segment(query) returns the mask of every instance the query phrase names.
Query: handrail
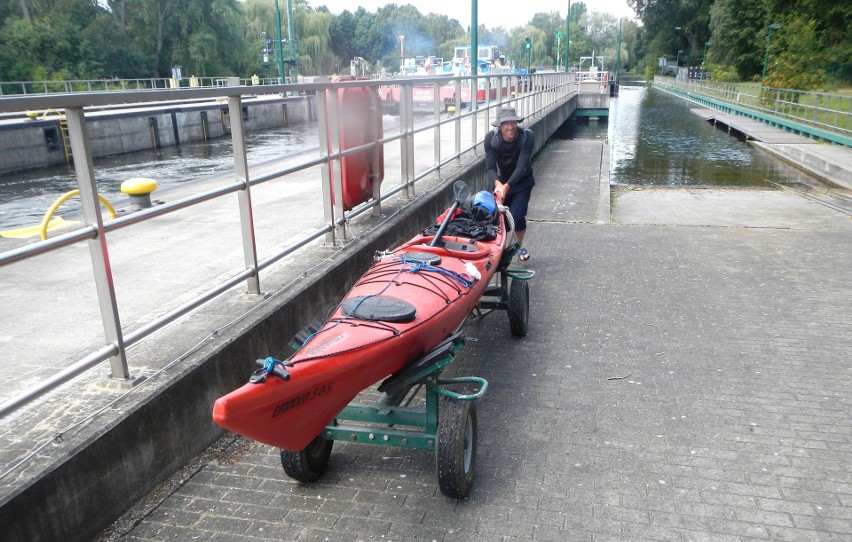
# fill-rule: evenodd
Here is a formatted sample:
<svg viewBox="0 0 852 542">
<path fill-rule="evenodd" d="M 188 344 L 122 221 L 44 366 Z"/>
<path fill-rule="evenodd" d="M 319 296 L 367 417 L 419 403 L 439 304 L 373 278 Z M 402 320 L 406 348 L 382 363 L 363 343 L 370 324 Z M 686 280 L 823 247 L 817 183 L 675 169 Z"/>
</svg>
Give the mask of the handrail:
<svg viewBox="0 0 852 542">
<path fill-rule="evenodd" d="M 186 88 L 218 88 L 226 86 L 250 85 L 254 86 L 279 84 L 279 78 L 263 78 L 255 76 L 250 78 L 194 76 L 177 78 L 168 77 L 154 78 L 129 79 L 61 80 L 26 81 L 0 81 L 0 96 L 17 96 L 39 94 L 77 94 L 91 92 L 124 92 L 131 90 L 159 91 Z"/>
<path fill-rule="evenodd" d="M 478 126 L 483 120 L 487 121 L 495 109 L 509 100 L 530 122 L 571 97 L 568 90 L 573 81 L 571 74 L 547 74 L 520 77 L 503 73 L 453 79 L 470 81 L 472 89 L 478 87 L 478 81 L 500 78 L 507 89 L 525 79 L 529 84 L 527 91 L 519 94 L 487 93 L 484 101 L 472 100 L 472 106 L 451 117 L 443 116 L 437 95 L 434 115 L 414 127 L 411 95 L 415 86 L 448 82 L 448 78 L 397 78 L 390 81 L 360 81 L 299 85 L 272 85 L 264 87 L 221 87 L 213 90 L 201 89 L 70 95 L 12 97 L 0 98 L 0 113 L 35 109 L 67 110 L 71 121 L 70 137 L 74 151 L 79 188 L 66 194 L 60 200 L 82 193 L 89 215 L 79 229 L 0 254 L 0 269 L 84 241 L 97 244 L 116 231 L 235 193 L 248 216 L 240 223 L 244 253 L 256 254 L 250 192 L 261 184 L 320 166 L 324 173 L 322 182 L 329 187 L 334 180 L 328 175 L 329 165 L 339 170 L 341 159 L 352 154 L 399 142 L 402 161 L 410 165 L 410 172 L 400 171 L 397 176 L 385 171 L 386 180 L 378 196 L 344 212 L 339 198 L 325 224 L 259 259 L 247 259 L 244 267 L 191 299 L 130 331 L 122 331 L 113 289 L 111 271 L 113 265 L 105 251 L 91 250 L 96 281 L 107 280 L 97 290 L 105 327 L 116 337 L 91 352 L 26 392 L 0 404 L 0 418 L 108 359 L 113 359 L 113 374 L 129 375 L 125 350 L 185 315 L 238 286 L 252 281 L 259 286 L 261 272 L 300 249 L 325 236 L 333 244 L 346 235 L 346 223 L 366 212 L 377 209 L 389 198 L 412 195 L 415 184 L 454 163 L 460 164 L 461 156 L 477 149 L 486 130 Z M 102 222 L 100 209 L 88 201 L 101 198 L 95 189 L 94 174 L 86 167 L 91 165 L 91 153 L 83 122 L 85 107 L 96 105 L 131 104 L 164 99 L 175 99 L 175 93 L 186 99 L 227 97 L 236 168 L 234 180 L 218 187 L 117 218 L 113 209 L 105 202 L 113 220 Z M 321 137 L 320 156 L 309 156 L 285 167 L 255 175 L 241 174 L 239 165 L 247 160 L 241 123 L 242 94 L 317 92 L 317 107 L 328 121 L 330 130 L 340 130 L 337 111 L 327 109 L 323 95 L 336 96 L 335 89 L 362 86 L 376 87 L 389 84 L 398 86 L 409 96 L 400 112 L 402 123 L 400 133 L 383 135 L 381 140 L 342 150 L 324 146 L 330 139 Z M 434 129 L 439 143 L 441 130 L 447 127 L 455 132 L 454 148 L 445 154 L 436 149 L 436 158 L 414 169 L 413 138 Z M 469 129 L 468 137 L 462 136 L 460 129 L 464 120 Z M 333 207 L 329 201 L 323 205 L 329 210 Z M 108 317 L 114 309 L 115 319 Z"/>
</svg>

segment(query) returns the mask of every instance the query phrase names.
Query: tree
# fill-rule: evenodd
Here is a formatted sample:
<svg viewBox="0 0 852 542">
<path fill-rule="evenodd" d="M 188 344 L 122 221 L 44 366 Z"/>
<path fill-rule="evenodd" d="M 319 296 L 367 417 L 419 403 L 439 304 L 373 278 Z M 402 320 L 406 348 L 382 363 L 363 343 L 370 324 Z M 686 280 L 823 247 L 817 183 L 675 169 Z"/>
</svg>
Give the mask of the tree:
<svg viewBox="0 0 852 542">
<path fill-rule="evenodd" d="M 700 57 L 706 42 L 710 40 L 709 20 L 710 8 L 715 0 L 627 0 L 628 4 L 636 12 L 644 27 L 645 39 L 648 45 L 647 60 L 663 56 L 670 57 L 679 50 L 684 51 L 685 60 L 695 64 Z M 764 0 L 743 0 L 747 2 Z"/>
<path fill-rule="evenodd" d="M 729 65 L 733 67 L 740 79 L 750 78 L 761 71 L 768 26 L 764 0 L 717 0 L 711 11 L 710 24 L 713 60 L 714 64 Z"/>
<path fill-rule="evenodd" d="M 299 42 L 299 71 L 304 74 L 317 75 L 334 73 L 339 72 L 340 63 L 335 55 L 331 51 L 329 45 L 331 40 L 329 31 L 332 15 L 326 12 L 307 12 L 301 11 L 297 20 L 300 31 L 298 35 L 303 36 Z"/>
</svg>

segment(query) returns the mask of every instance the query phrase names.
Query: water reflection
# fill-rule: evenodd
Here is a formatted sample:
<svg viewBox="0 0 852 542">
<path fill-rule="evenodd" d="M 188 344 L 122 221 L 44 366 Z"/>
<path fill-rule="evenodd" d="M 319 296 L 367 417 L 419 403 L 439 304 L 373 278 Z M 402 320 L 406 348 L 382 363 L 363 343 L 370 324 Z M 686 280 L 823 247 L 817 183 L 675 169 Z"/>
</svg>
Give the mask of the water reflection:
<svg viewBox="0 0 852 542">
<path fill-rule="evenodd" d="M 613 99 L 608 120 L 573 124 L 569 131 L 571 138 L 608 138 L 611 153 L 610 178 L 612 183 L 629 185 L 691 186 L 704 185 L 727 186 L 766 186 L 766 180 L 791 181 L 802 175 L 797 171 L 720 129 L 690 111 L 695 105 L 639 84 L 622 86 L 618 97 Z"/>
</svg>

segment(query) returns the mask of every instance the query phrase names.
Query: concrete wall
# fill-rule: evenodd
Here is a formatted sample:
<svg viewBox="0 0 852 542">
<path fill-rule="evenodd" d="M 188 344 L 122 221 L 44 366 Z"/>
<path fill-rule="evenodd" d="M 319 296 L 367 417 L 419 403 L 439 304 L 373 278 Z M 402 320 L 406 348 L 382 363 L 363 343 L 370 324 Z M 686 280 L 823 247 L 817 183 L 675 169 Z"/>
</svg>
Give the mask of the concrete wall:
<svg viewBox="0 0 852 542">
<path fill-rule="evenodd" d="M 86 116 L 93 158 L 174 145 L 181 142 L 201 141 L 221 137 L 231 133 L 227 103 L 208 102 L 201 104 L 163 105 L 141 109 L 120 111 L 93 111 Z M 58 117 L 41 120 L 22 120 L 0 124 L 0 174 L 66 163 Z M 276 128 L 291 124 L 300 124 L 315 120 L 315 95 L 272 99 L 243 99 L 244 126 L 247 131 Z"/>
<path fill-rule="evenodd" d="M 319 315 L 340 299 L 372 261 L 373 252 L 397 245 L 433 221 L 452 199 L 452 182 L 446 178 L 437 188 L 410 202 L 401 197 L 396 204 L 386 204 L 382 211 L 393 218 L 347 246 L 341 256 L 329 257 L 335 250 L 324 247 L 313 247 L 295 258 L 282 281 L 301 284 L 239 322 L 211 346 L 198 351 L 182 362 L 183 372 L 147 386 L 135 406 L 114 414 L 114 420 L 91 429 L 91 434 L 70 446 L 67 457 L 56 461 L 49 470 L 0 503 L 0 531 L 6 542 L 88 541 L 113 522 L 133 504 L 218 439 L 224 431 L 213 423 L 211 415 L 214 400 L 246 382 L 253 368 L 253 360 L 267 353 L 287 353 L 292 337 L 310 321 L 310 315 Z M 536 134 L 536 149 L 542 149 L 554 131 L 569 117 L 574 106 L 564 105 L 529 126 Z M 463 178 L 473 190 L 485 189 L 483 153 L 450 179 Z M 178 332 L 193 336 L 192 320 L 182 322 Z M 235 299 L 233 313 L 240 314 L 245 310 L 245 299 Z M 294 281 L 306 269 L 312 269 L 313 280 Z M 161 346 L 158 355 L 172 360 L 173 352 Z M 198 325 L 208 329 L 211 325 L 202 312 Z M 215 306 L 209 313 L 226 314 L 228 307 Z"/>
<path fill-rule="evenodd" d="M 608 93 L 579 93 L 577 107 L 579 109 L 609 109 L 610 97 Z"/>
<path fill-rule="evenodd" d="M 852 178 L 848 165 L 848 159 L 845 148 L 835 145 L 827 145 L 815 143 L 801 144 L 769 144 L 751 140 L 749 143 L 807 173 L 822 181 L 841 188 L 852 190 Z"/>
</svg>

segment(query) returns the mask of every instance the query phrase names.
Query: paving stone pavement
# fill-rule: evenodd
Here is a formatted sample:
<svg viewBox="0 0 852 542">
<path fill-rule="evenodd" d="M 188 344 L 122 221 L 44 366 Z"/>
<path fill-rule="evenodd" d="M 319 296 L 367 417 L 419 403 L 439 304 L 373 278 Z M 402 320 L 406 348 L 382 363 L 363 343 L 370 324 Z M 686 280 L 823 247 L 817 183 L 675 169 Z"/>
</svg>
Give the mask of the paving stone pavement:
<svg viewBox="0 0 852 542">
<path fill-rule="evenodd" d="M 617 206 L 612 224 L 594 224 L 596 191 L 586 174 L 571 166 L 586 143 L 556 142 L 538 161 L 527 241 L 532 257 L 527 266 L 537 273 L 531 284 L 530 330 L 525 338 L 512 338 L 506 317 L 497 311 L 465 327 L 469 343 L 444 375 L 475 375 L 487 378 L 490 388 L 478 404 L 479 433 L 475 485 L 467 500 L 447 499 L 438 490 L 433 453 L 336 442 L 328 473 L 308 487 L 286 478 L 275 449 L 230 436 L 128 515 L 103 539 L 246 541 L 280 540 L 553 541 L 852 541 L 852 294 L 852 225 L 847 217 L 827 227 L 789 228 L 619 223 Z"/>
</svg>

